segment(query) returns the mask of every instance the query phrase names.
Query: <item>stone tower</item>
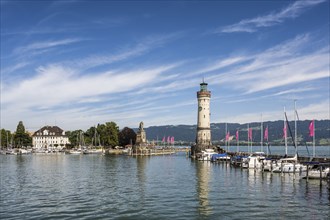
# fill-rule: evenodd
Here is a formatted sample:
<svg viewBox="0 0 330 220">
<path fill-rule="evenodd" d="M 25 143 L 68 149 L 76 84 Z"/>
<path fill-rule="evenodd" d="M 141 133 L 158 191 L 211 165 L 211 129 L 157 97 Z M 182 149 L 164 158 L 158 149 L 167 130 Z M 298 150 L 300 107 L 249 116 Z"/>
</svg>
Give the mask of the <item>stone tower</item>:
<svg viewBox="0 0 330 220">
<path fill-rule="evenodd" d="M 207 86 L 208 84 L 204 82 L 204 79 L 203 81 L 200 85 L 200 91 L 197 92 L 198 106 L 197 128 L 196 143 L 196 152 L 199 152 L 207 148 L 212 148 L 211 139 L 210 118 L 210 104 L 211 92 L 207 90 Z"/>
<path fill-rule="evenodd" d="M 140 122 L 139 129 L 137 133 L 136 139 L 136 143 L 137 145 L 141 145 L 146 144 L 146 133 L 144 129 L 144 125 L 143 122 Z"/>
</svg>

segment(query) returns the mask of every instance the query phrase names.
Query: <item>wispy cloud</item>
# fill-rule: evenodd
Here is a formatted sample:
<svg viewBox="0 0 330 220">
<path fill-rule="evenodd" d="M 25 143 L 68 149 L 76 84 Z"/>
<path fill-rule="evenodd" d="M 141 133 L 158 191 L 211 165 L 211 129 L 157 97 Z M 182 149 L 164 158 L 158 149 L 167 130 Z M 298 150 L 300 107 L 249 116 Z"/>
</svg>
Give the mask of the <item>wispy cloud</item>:
<svg viewBox="0 0 330 220">
<path fill-rule="evenodd" d="M 259 28 L 263 28 L 273 26 L 284 22 L 285 20 L 295 18 L 301 15 L 305 11 L 310 8 L 321 3 L 325 2 L 327 0 L 305 0 L 303 1 L 297 1 L 277 12 L 272 12 L 263 16 L 256 17 L 254 18 L 241 20 L 240 22 L 220 28 L 215 31 L 217 33 L 225 33 L 242 32 L 246 32 L 250 33 L 258 31 Z"/>
<path fill-rule="evenodd" d="M 6 67 L 6 68 L 1 69 L 1 72 L 2 76 L 16 71 L 21 69 L 25 67 L 31 63 L 27 62 L 23 61 L 24 62 L 16 63 L 15 65 Z"/>
<path fill-rule="evenodd" d="M 16 48 L 13 52 L 15 54 L 27 53 L 33 51 L 39 51 L 44 50 L 49 48 L 53 48 L 58 46 L 62 46 L 70 44 L 75 43 L 82 41 L 82 39 L 76 38 L 71 38 L 67 39 L 57 40 L 49 41 L 45 41 L 32 43 L 28 45 Z"/>
<path fill-rule="evenodd" d="M 133 46 L 124 46 L 116 53 L 104 55 L 92 55 L 85 58 L 79 59 L 65 63 L 76 68 L 83 68 L 87 69 L 99 66 L 110 64 L 121 61 L 131 58 L 143 55 L 162 46 L 167 43 L 183 36 L 183 32 L 177 32 L 173 33 L 164 35 L 156 35 L 147 37 L 139 42 L 138 42 Z"/>
<path fill-rule="evenodd" d="M 322 120 L 326 119 L 330 119 L 330 100 L 328 99 L 325 100 L 319 103 L 314 103 L 301 108 L 301 109 L 298 110 L 300 120 L 313 119 Z"/>
<path fill-rule="evenodd" d="M 1 102 L 5 105 L 16 105 L 21 102 L 22 108 L 49 108 L 57 105 L 61 105 L 77 103 L 86 98 L 90 100 L 102 94 L 113 94 L 130 91 L 141 87 L 153 81 L 160 74 L 174 68 L 175 65 L 160 66 L 153 68 L 140 69 L 132 71 L 125 71 L 114 73 L 110 71 L 91 75 L 81 75 L 77 70 L 68 68 L 61 66 L 52 66 L 40 67 L 37 71 L 37 75 L 33 78 L 24 80 L 16 84 L 14 89 L 9 84 L 5 87 Z"/>
<path fill-rule="evenodd" d="M 246 59 L 251 59 L 250 61 L 241 66 L 235 66 L 223 74 L 219 73 L 210 77 L 213 82 L 219 83 L 225 85 L 230 85 L 238 90 L 244 91 L 247 94 L 258 92 L 289 85 L 329 77 L 329 48 L 316 48 L 308 54 L 302 52 L 312 46 L 313 38 L 302 35 L 288 41 L 256 54 L 246 54 Z"/>
</svg>

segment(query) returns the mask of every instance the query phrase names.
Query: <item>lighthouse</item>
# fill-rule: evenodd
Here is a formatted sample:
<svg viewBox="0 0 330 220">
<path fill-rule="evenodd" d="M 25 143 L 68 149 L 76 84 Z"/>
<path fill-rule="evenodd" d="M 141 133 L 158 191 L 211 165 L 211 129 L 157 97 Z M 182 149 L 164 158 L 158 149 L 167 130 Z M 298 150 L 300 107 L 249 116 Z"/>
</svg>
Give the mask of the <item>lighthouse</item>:
<svg viewBox="0 0 330 220">
<path fill-rule="evenodd" d="M 210 118 L 211 113 L 210 112 L 210 103 L 211 93 L 207 88 L 207 83 L 203 81 L 200 85 L 200 89 L 197 93 L 198 106 L 197 121 L 196 145 L 192 147 L 192 156 L 195 156 L 195 154 L 200 152 L 205 149 L 210 148 L 212 148 L 211 139 Z"/>
</svg>

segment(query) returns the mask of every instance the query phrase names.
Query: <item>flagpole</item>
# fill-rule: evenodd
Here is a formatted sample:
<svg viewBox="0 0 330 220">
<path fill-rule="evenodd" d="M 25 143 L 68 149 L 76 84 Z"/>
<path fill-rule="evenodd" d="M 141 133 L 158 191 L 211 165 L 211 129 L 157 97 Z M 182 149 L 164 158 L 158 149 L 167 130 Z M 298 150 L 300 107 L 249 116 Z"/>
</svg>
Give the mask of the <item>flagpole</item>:
<svg viewBox="0 0 330 220">
<path fill-rule="evenodd" d="M 237 129 L 237 136 L 236 134 L 237 140 L 237 154 L 239 151 L 239 131 Z"/>
<path fill-rule="evenodd" d="M 226 152 L 228 152 L 228 146 L 227 133 L 227 122 L 225 125 L 225 140 Z"/>
<path fill-rule="evenodd" d="M 313 118 L 313 157 L 315 157 L 315 121 Z"/>
<path fill-rule="evenodd" d="M 284 108 L 284 125 L 285 133 L 284 131 L 285 146 L 285 155 L 287 155 L 288 154 L 287 149 L 288 151 L 287 147 L 288 149 L 287 142 L 287 130 L 286 132 L 287 127 L 286 122 L 287 124 L 285 114 L 286 109 L 285 111 L 285 105 Z"/>
<path fill-rule="evenodd" d="M 250 139 L 250 134 L 249 123 L 248 126 L 248 131 L 247 129 L 248 133 L 248 153 L 250 153 L 250 141 L 249 143 Z"/>
<path fill-rule="evenodd" d="M 260 151 L 263 152 L 263 118 L 261 113 L 261 146 Z"/>
<path fill-rule="evenodd" d="M 297 101 L 295 98 L 294 103 L 294 116 L 295 130 L 294 143 L 295 141 L 295 155 L 297 155 L 297 127 L 296 112 L 296 101 Z"/>
</svg>

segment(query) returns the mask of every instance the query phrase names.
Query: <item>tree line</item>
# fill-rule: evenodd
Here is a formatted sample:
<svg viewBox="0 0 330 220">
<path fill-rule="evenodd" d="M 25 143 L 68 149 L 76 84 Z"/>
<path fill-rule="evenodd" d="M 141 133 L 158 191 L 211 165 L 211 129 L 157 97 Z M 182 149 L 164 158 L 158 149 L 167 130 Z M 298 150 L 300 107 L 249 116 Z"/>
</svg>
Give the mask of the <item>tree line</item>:
<svg viewBox="0 0 330 220">
<path fill-rule="evenodd" d="M 120 132 L 119 128 L 115 122 L 106 122 L 106 123 L 91 127 L 85 131 L 81 130 L 82 129 L 71 131 L 67 131 L 66 134 L 68 137 L 71 144 L 67 147 L 74 147 L 82 144 L 89 145 L 99 145 L 103 146 L 107 148 L 113 148 L 117 146 L 124 146 L 132 144 L 134 145 L 136 140 L 136 134 L 132 128 L 124 127 Z"/>
<path fill-rule="evenodd" d="M 66 136 L 69 138 L 70 144 L 65 147 L 72 148 L 80 144 L 91 145 L 100 145 L 106 148 L 113 148 L 117 146 L 125 146 L 131 144 L 135 145 L 136 138 L 136 134 L 132 128 L 124 127 L 121 131 L 115 122 L 106 122 L 106 123 L 91 127 L 85 131 L 81 130 L 82 129 L 71 131 L 66 131 Z M 32 146 L 32 138 L 30 134 L 26 131 L 24 125 L 22 121 L 20 121 L 17 126 L 16 131 L 12 134 L 9 130 L 1 129 L 1 146 L 4 147 L 20 148 L 23 147 Z"/>
</svg>

